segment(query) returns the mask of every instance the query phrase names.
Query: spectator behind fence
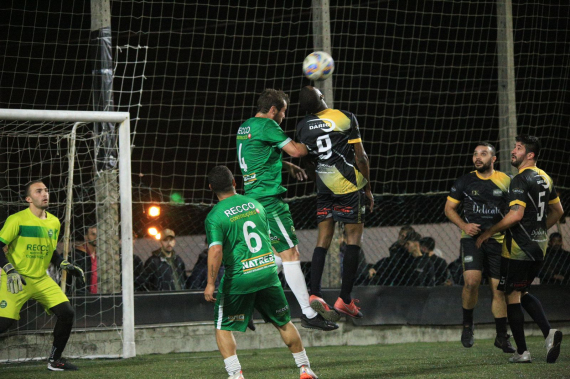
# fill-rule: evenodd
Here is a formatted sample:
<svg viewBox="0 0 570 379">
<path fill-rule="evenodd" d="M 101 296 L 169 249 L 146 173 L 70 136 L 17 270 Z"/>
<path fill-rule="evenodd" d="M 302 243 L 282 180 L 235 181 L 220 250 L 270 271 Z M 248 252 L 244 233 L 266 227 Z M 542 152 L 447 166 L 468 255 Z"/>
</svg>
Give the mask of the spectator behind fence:
<svg viewBox="0 0 570 379">
<path fill-rule="evenodd" d="M 403 274 L 398 284 L 408 286 L 434 286 L 435 278 L 435 272 L 431 258 L 426 254 L 422 254 L 420 246 L 421 234 L 414 232 L 412 232 L 407 235 L 405 246 L 409 254 L 403 263 Z"/>
<path fill-rule="evenodd" d="M 429 256 L 433 266 L 434 270 L 434 283 L 436 286 L 443 285 L 452 285 L 450 275 L 447 269 L 447 263 L 444 258 L 439 257 L 434 253 L 435 245 L 435 240 L 431 237 L 424 237 L 420 239 L 419 243 L 422 254 Z"/>
<path fill-rule="evenodd" d="M 405 246 L 406 241 L 409 233 L 416 233 L 412 226 L 403 226 L 400 230 L 398 236 L 398 240 L 391 245 L 389 249 L 389 256 L 378 261 L 368 270 L 368 280 L 364 283 L 374 285 L 393 285 L 401 280 L 402 276 L 404 262 L 406 261 L 409 254 Z"/>
<path fill-rule="evenodd" d="M 207 284 L 207 274 L 208 268 L 207 269 L 208 244 L 206 238 L 204 242 L 206 247 L 199 255 L 198 259 L 191 273 L 186 282 L 186 289 L 205 289 Z M 218 276 L 215 283 L 215 287 L 217 288 L 222 277 L 224 273 L 224 266 L 222 265 L 218 273 Z"/>
<path fill-rule="evenodd" d="M 97 268 L 98 264 L 97 249 L 97 226 L 90 226 L 85 229 L 84 242 L 75 246 L 74 258 L 76 266 L 80 267 L 83 271 L 85 275 L 85 286 L 75 288 L 80 293 L 98 294 L 98 272 Z M 70 283 L 69 277 L 67 282 Z"/>
<path fill-rule="evenodd" d="M 161 234 L 160 248 L 154 251 L 145 263 L 144 276 L 147 281 L 147 288 L 152 291 L 158 291 L 181 290 L 185 289 L 186 279 L 185 265 L 181 258 L 176 253 L 174 249 L 176 244 L 175 233 L 170 229 L 164 229 Z"/>
<path fill-rule="evenodd" d="M 542 267 L 538 275 L 541 281 L 541 284 L 561 284 L 568 285 L 570 282 L 570 252 L 563 249 L 563 243 L 562 234 L 555 232 L 550 235 L 544 262 Z"/>
</svg>

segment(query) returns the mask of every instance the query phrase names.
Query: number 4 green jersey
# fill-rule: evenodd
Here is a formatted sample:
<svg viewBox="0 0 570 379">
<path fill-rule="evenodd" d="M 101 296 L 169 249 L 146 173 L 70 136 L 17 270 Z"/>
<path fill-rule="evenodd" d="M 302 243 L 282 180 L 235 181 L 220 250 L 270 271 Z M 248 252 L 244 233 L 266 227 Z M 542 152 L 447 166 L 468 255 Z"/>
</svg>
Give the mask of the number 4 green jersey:
<svg viewBox="0 0 570 379">
<path fill-rule="evenodd" d="M 245 194 L 256 199 L 263 197 L 277 195 L 286 191 L 286 188 L 281 185 L 282 181 L 282 148 L 291 141 L 276 122 L 271 119 L 265 118 L 253 117 L 244 122 L 238 130 L 237 137 L 237 142 L 238 160 L 243 177 Z"/>
<path fill-rule="evenodd" d="M 269 234 L 269 226 L 265 211 L 262 205 L 254 199 L 240 195 L 235 195 L 221 201 L 212 208 L 205 221 L 206 232 L 209 246 L 222 245 L 223 251 L 222 261 L 225 271 L 219 287 L 220 292 L 228 294 L 243 294 L 255 292 L 276 285 L 280 285 Z"/>
<path fill-rule="evenodd" d="M 8 260 L 16 269 L 23 276 L 34 278 L 40 278 L 44 276 L 51 260 L 54 250 L 56 250 L 59 233 L 61 226 L 60 222 L 57 217 L 47 212 L 47 219 L 41 219 L 36 216 L 28 208 L 8 217 L 0 233 L 0 240 L 8 246 L 8 250 L 6 254 Z"/>
</svg>

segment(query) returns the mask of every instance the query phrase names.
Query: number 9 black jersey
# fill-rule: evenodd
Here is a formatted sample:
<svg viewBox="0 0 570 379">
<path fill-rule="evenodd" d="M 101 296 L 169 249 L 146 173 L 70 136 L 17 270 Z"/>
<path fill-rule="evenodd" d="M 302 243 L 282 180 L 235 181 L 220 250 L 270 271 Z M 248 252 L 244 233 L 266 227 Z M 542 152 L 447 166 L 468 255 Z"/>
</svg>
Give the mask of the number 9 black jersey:
<svg viewBox="0 0 570 379">
<path fill-rule="evenodd" d="M 548 239 L 546 224 L 548 205 L 560 202 L 554 187 L 552 179 L 542 170 L 535 167 L 527 167 L 520 171 L 511 182 L 509 192 L 509 207 L 516 205 L 525 207 L 524 215 L 521 221 L 516 225 L 507 230 L 502 255 L 507 258 L 518 260 L 542 261 L 546 252 Z"/>
<path fill-rule="evenodd" d="M 346 194 L 354 192 L 364 187 L 368 183 L 356 166 L 354 149 L 351 144 L 362 142 L 356 117 L 353 113 L 332 109 L 326 109 L 314 115 L 309 114 L 297 124 L 297 136 L 300 142 L 307 146 L 310 156 L 317 159 L 316 167 L 317 179 L 317 193 L 322 194 Z"/>
</svg>

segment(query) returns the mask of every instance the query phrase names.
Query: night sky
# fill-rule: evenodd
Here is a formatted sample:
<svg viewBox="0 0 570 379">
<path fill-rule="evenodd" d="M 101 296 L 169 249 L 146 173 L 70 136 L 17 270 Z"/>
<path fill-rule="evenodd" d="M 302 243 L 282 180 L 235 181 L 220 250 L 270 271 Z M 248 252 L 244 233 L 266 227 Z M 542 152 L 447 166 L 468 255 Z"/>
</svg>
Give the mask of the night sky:
<svg viewBox="0 0 570 379">
<path fill-rule="evenodd" d="M 292 138 L 300 114 L 297 101 L 299 89 L 311 83 L 301 75 L 302 59 L 313 50 L 311 1 L 282 2 L 240 1 L 228 8 L 226 2 L 114 1 L 112 5 L 113 56 L 115 61 L 114 98 L 116 110 L 129 111 L 133 120 L 133 181 L 135 201 L 169 201 L 173 192 L 181 193 L 186 203 L 212 202 L 204 181 L 207 171 L 217 164 L 225 164 L 238 173 L 234 135 L 241 122 L 254 115 L 257 96 L 266 86 L 288 91 L 293 102 L 282 126 Z M 379 1 L 350 3 L 331 0 L 332 55 L 337 65 L 333 79 L 335 108 L 351 111 L 358 116 L 366 150 L 370 156 L 373 193 L 380 194 L 445 193 L 456 178 L 470 170 L 473 142 L 480 140 L 498 141 L 496 29 L 496 9 L 494 1 Z M 0 3 L 2 64 L 0 76 L 0 108 L 16 108 L 92 110 L 92 74 L 89 2 L 7 1 Z M 566 147 L 568 143 L 570 64 L 570 4 L 561 0 L 541 6 L 531 1 L 518 1 L 513 3 L 515 48 L 517 120 L 519 131 L 540 136 L 546 149 L 539 166 L 551 174 L 560 188 L 570 188 Z M 298 184 L 285 179 L 289 197 L 312 194 L 314 184 Z M 90 175 L 90 166 L 84 163 L 84 175 Z"/>
</svg>

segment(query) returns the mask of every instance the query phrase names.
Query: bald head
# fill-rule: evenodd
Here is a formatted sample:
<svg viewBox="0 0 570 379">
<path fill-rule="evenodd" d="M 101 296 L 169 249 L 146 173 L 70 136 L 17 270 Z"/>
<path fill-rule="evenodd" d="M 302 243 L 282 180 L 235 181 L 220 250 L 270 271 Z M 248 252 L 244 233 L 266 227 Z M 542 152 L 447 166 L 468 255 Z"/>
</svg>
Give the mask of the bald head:
<svg viewBox="0 0 570 379">
<path fill-rule="evenodd" d="M 324 101 L 324 97 L 318 88 L 311 86 L 306 86 L 301 89 L 300 94 L 300 105 L 301 109 L 307 112 L 312 114 L 317 113 L 323 110 L 328 108 Z"/>
</svg>

